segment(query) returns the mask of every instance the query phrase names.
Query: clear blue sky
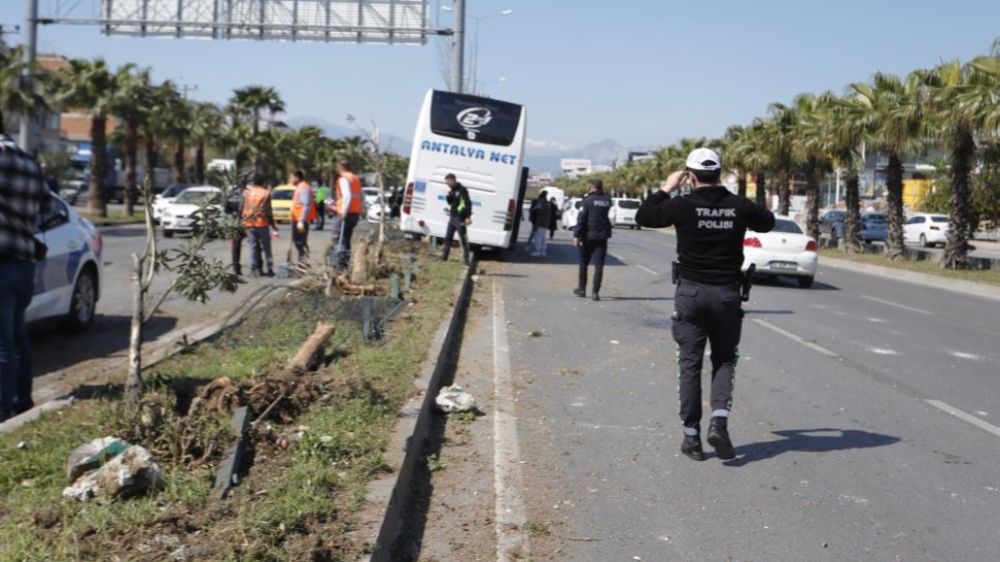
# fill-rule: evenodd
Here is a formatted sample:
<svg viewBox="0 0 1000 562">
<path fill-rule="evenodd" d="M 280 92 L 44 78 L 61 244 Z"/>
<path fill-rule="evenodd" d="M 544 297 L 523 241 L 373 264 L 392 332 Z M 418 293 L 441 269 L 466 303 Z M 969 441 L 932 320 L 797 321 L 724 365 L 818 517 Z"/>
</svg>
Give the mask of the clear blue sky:
<svg viewBox="0 0 1000 562">
<path fill-rule="evenodd" d="M 484 15 L 514 8 L 515 15 L 481 23 L 480 79 L 508 78 L 485 89 L 492 96 L 526 104 L 529 109 L 529 137 L 583 143 L 610 137 L 626 145 L 667 144 L 683 136 L 718 136 L 729 123 L 744 123 L 765 112 L 771 101 L 787 101 L 802 91 L 841 90 L 851 82 L 865 80 L 878 70 L 900 73 L 952 59 L 966 59 L 986 52 L 1000 30 L 1000 3 L 995 0 L 841 0 L 834 2 L 791 0 L 725 0 L 710 2 L 670 0 L 468 0 L 470 15 Z M 341 125 L 349 112 L 364 122 L 375 118 L 385 131 L 409 137 L 423 91 L 442 86 L 440 47 L 407 47 L 105 38 L 93 27 L 50 26 L 41 28 L 40 50 L 75 57 L 101 56 L 114 65 L 132 61 L 153 68 L 156 79 L 172 78 L 199 88 L 191 97 L 223 102 L 234 88 L 257 82 L 278 86 L 287 103 L 289 116 L 310 115 Z M 7 26 L 23 22 L 24 0 L 0 1 L 0 22 Z"/>
</svg>

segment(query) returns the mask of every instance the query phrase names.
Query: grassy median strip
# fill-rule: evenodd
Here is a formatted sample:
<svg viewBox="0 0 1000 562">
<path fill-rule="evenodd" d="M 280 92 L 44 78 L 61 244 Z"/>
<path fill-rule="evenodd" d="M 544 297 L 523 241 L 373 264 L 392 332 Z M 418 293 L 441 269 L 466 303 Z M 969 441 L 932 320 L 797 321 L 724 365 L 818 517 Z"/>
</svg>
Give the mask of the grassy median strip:
<svg viewBox="0 0 1000 562">
<path fill-rule="evenodd" d="M 1000 286 L 1000 271 L 982 270 L 956 270 L 943 268 L 938 260 L 934 259 L 920 261 L 902 258 L 897 260 L 890 260 L 881 254 L 851 254 L 839 249 L 824 248 L 820 250 L 820 255 L 838 259 L 848 260 L 867 264 L 910 271 L 954 279 Z"/>
<path fill-rule="evenodd" d="M 251 403 L 273 373 L 277 373 L 315 326 L 316 299 L 290 297 L 251 314 L 235 331 L 163 362 L 146 374 L 151 386 L 141 415 L 126 416 L 116 388 L 106 389 L 106 398 L 83 400 L 0 438 L 0 561 L 141 560 L 177 559 L 206 560 L 347 560 L 366 549 L 344 538 L 363 499 L 368 481 L 387 469 L 382 455 L 400 407 L 413 391 L 412 385 L 440 321 L 451 306 L 460 264 L 423 259 L 414 290 L 415 304 L 404 309 L 392 323 L 386 341 L 364 346 L 356 322 L 336 322 L 337 332 L 327 351 L 328 366 L 301 377 L 303 382 L 252 433 L 253 468 L 225 502 L 209 496 L 215 469 L 226 446 L 231 404 L 237 385 Z M 84 503 L 61 498 L 68 454 L 74 447 L 109 433 L 150 449 L 165 475 L 166 489 L 145 497 L 109 502 L 94 500 Z M 185 415 L 196 395 L 215 385 L 223 390 L 200 403 L 199 416 Z M 267 317 L 279 318 L 276 310 L 282 310 L 280 325 L 266 324 Z"/>
</svg>

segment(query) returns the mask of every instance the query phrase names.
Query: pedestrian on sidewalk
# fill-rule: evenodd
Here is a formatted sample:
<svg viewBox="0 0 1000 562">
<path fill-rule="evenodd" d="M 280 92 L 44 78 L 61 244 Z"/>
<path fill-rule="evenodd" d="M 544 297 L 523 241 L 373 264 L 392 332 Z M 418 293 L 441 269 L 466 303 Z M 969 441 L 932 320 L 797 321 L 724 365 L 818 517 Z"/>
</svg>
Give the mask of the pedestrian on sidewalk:
<svg viewBox="0 0 1000 562">
<path fill-rule="evenodd" d="M 542 257 L 546 255 L 547 251 L 547 242 L 546 233 L 549 228 L 552 215 L 551 205 L 546 194 L 548 193 L 543 190 L 533 202 L 530 209 L 529 214 L 533 226 L 531 244 L 531 257 Z"/>
<path fill-rule="evenodd" d="M 586 297 L 586 291 L 589 263 L 594 261 L 594 270 L 592 297 L 594 301 L 599 301 L 608 242 L 612 234 L 612 227 L 609 217 L 612 201 L 604 192 L 602 179 L 591 180 L 590 190 L 582 202 L 574 232 L 574 245 L 579 248 L 579 258 L 578 288 L 574 289 L 574 294 L 582 298 Z"/>
<path fill-rule="evenodd" d="M 256 174 L 252 180 L 250 186 L 244 191 L 241 209 L 242 224 L 246 232 L 250 255 L 251 277 L 269 276 L 274 277 L 271 238 L 270 229 L 274 231 L 276 237 L 279 230 L 277 223 L 274 219 L 271 200 L 271 191 L 265 186 L 266 178 L 261 174 Z"/>
<path fill-rule="evenodd" d="M 351 241 L 354 230 L 358 223 L 362 210 L 363 198 L 361 180 L 355 175 L 348 162 L 342 160 L 337 167 L 338 178 L 336 182 L 336 206 L 335 217 L 331 220 L 332 240 L 334 250 L 330 261 L 334 267 L 340 269 L 346 269 L 350 261 Z"/>
<path fill-rule="evenodd" d="M 41 169 L 37 161 L 21 149 L 6 135 L 0 132 L 0 421 L 28 410 L 34 406 L 32 398 L 32 357 L 25 315 L 33 297 L 36 261 L 44 260 L 47 248 L 34 237 L 35 226 L 39 217 L 51 211 L 52 200 Z"/>
<path fill-rule="evenodd" d="M 728 431 L 728 419 L 731 413 L 733 388 L 742 324 L 741 291 L 744 235 L 747 229 L 763 233 L 773 229 L 776 219 L 770 211 L 760 208 L 744 197 L 732 194 L 720 181 L 722 167 L 719 155 L 708 148 L 699 148 L 689 153 L 685 170 L 673 172 L 659 191 L 648 198 L 637 211 L 636 220 L 638 225 L 651 228 L 675 227 L 677 234 L 677 286 L 675 292 L 672 331 L 678 347 L 678 363 L 680 383 L 680 415 L 684 430 L 681 452 L 694 460 L 704 460 L 700 436 L 700 421 L 702 416 L 701 377 L 706 341 L 711 345 L 712 378 L 710 399 L 712 414 L 707 440 L 721 460 L 735 459 L 735 452 Z M 671 194 L 686 184 L 695 187 L 688 195 L 671 198 Z"/>
<path fill-rule="evenodd" d="M 242 276 L 241 253 L 243 241 L 246 236 L 246 231 L 242 224 L 242 215 L 243 193 L 235 194 L 228 197 L 224 204 L 224 214 L 231 220 L 239 223 L 240 228 L 232 234 L 228 241 L 230 249 L 231 261 L 231 266 L 234 274 L 238 276 Z"/>
<path fill-rule="evenodd" d="M 315 189 L 316 218 L 314 224 L 319 231 L 323 230 L 326 221 L 327 209 L 326 201 L 330 196 L 330 188 L 321 180 Z"/>
<path fill-rule="evenodd" d="M 553 197 L 549 199 L 551 214 L 548 228 L 550 233 L 549 238 L 550 240 L 554 239 L 554 235 L 557 229 L 560 216 L 560 214 L 556 198 Z"/>
<path fill-rule="evenodd" d="M 293 228 L 292 233 L 292 241 L 297 252 L 298 262 L 303 262 L 309 257 L 308 238 L 310 224 L 316 217 L 315 195 L 311 185 L 304 178 L 304 174 L 301 170 L 297 170 L 289 178 L 289 183 L 295 187 L 291 209 L 291 216 Z"/>
<path fill-rule="evenodd" d="M 448 260 L 455 234 L 458 233 L 463 255 L 464 264 L 468 265 L 470 260 L 470 252 L 467 233 L 467 227 L 472 223 L 472 203 L 468 190 L 459 182 L 454 174 L 450 173 L 444 178 L 451 191 L 445 197 L 449 206 L 448 210 L 449 220 L 443 246 L 442 261 Z"/>
</svg>

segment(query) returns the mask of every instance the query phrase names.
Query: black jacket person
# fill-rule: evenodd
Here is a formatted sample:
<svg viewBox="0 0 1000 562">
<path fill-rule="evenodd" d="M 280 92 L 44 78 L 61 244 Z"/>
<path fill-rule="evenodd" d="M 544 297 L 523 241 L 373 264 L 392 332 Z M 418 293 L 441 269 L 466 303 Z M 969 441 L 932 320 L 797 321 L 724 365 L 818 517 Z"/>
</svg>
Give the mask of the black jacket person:
<svg viewBox="0 0 1000 562">
<path fill-rule="evenodd" d="M 740 286 L 744 235 L 748 228 L 758 232 L 771 231 L 776 220 L 771 212 L 758 207 L 744 197 L 735 195 L 719 183 L 721 168 L 719 156 L 713 151 L 701 148 L 689 154 L 686 170 L 671 174 L 661 191 L 648 198 L 637 211 L 636 220 L 640 226 L 652 228 L 675 227 L 677 236 L 679 282 L 675 292 L 675 308 L 672 331 L 679 348 L 680 392 L 680 413 L 685 433 L 681 451 L 697 461 L 703 458 L 699 434 L 702 412 L 701 373 L 706 341 L 711 343 L 712 380 L 711 389 L 712 421 L 707 439 L 722 460 L 733 459 L 735 454 L 728 433 L 728 419 L 732 406 L 732 394 L 741 330 L 742 318 Z M 688 196 L 670 198 L 670 194 L 686 181 L 694 182 L 695 188 Z"/>
<path fill-rule="evenodd" d="M 587 283 L 587 271 L 592 258 L 595 266 L 593 282 L 593 299 L 598 301 L 603 275 L 603 271 L 607 250 L 607 241 L 611 238 L 612 226 L 609 217 L 612 201 L 604 192 L 602 180 L 592 180 L 590 192 L 582 203 L 574 233 L 574 243 L 580 250 L 578 287 L 573 291 L 577 296 L 584 297 Z"/>
<path fill-rule="evenodd" d="M 471 224 L 472 210 L 472 203 L 468 190 L 459 182 L 454 174 L 448 174 L 445 179 L 450 189 L 446 197 L 449 219 L 443 249 L 442 260 L 447 261 L 449 256 L 455 233 L 458 232 L 463 252 L 463 259 L 467 265 L 469 261 L 469 247 L 467 235 L 467 226 Z"/>
</svg>

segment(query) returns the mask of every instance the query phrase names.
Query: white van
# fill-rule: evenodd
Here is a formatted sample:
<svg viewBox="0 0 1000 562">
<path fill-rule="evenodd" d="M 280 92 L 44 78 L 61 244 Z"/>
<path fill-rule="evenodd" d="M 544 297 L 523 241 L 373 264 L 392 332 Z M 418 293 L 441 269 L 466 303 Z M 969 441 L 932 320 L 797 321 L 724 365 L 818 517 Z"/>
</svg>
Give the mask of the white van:
<svg viewBox="0 0 1000 562">
<path fill-rule="evenodd" d="M 449 190 L 444 178 L 451 173 L 468 189 L 472 205 L 472 222 L 467 232 L 470 245 L 503 249 L 514 247 L 521 218 L 520 210 L 526 187 L 526 169 L 522 166 L 527 112 L 523 106 L 503 101 L 464 94 L 432 90 L 426 94 L 417 122 L 400 219 L 400 227 L 404 232 L 424 236 L 445 237 L 449 217 L 446 196 Z"/>
<path fill-rule="evenodd" d="M 583 203 L 583 199 L 578 197 L 571 197 L 566 203 L 562 211 L 562 225 L 564 229 L 569 230 L 574 229 L 577 223 L 579 214 Z"/>
<path fill-rule="evenodd" d="M 635 217 L 638 209 L 641 205 L 640 199 L 624 198 L 612 198 L 612 207 L 610 213 L 610 218 L 613 226 L 626 226 L 632 229 L 636 229 L 640 228 L 636 223 Z"/>
</svg>

